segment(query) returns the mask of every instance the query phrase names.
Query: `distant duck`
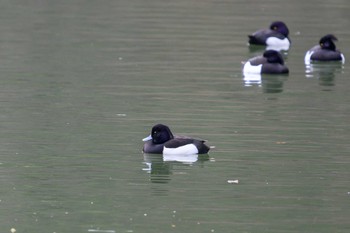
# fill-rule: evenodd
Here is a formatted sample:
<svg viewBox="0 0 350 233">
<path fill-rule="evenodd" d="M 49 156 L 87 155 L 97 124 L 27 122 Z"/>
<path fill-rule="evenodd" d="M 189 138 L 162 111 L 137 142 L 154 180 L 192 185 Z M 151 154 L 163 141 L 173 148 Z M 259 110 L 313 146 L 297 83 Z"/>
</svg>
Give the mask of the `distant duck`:
<svg viewBox="0 0 350 233">
<path fill-rule="evenodd" d="M 262 56 L 258 56 L 250 59 L 244 64 L 243 71 L 244 74 L 285 74 L 289 73 L 289 71 L 288 67 L 284 65 L 284 60 L 280 52 L 273 50 L 268 50 L 264 52 Z"/>
<path fill-rule="evenodd" d="M 272 22 L 269 29 L 261 29 L 248 36 L 249 38 L 249 44 L 254 45 L 267 45 L 268 47 L 275 48 L 279 48 L 282 50 L 288 50 L 291 43 L 291 42 L 288 36 L 289 34 L 289 30 L 285 23 L 281 21 L 274 21 L 276 22 Z"/>
<path fill-rule="evenodd" d="M 143 139 L 145 143 L 143 147 L 143 153 L 166 154 L 180 155 L 201 154 L 207 154 L 210 149 L 211 148 L 206 145 L 204 140 L 190 138 L 188 137 L 174 136 L 168 126 L 162 124 L 158 124 L 153 127 L 149 136 Z"/>
<path fill-rule="evenodd" d="M 334 35 L 330 34 L 327 34 L 320 39 L 319 43 L 320 44 L 315 46 L 306 52 L 305 59 L 304 57 L 305 64 L 310 64 L 311 61 L 340 61 L 343 63 L 345 62 L 345 58 L 343 54 L 338 50 L 336 48 L 334 41 L 337 41 L 337 39 Z"/>
</svg>

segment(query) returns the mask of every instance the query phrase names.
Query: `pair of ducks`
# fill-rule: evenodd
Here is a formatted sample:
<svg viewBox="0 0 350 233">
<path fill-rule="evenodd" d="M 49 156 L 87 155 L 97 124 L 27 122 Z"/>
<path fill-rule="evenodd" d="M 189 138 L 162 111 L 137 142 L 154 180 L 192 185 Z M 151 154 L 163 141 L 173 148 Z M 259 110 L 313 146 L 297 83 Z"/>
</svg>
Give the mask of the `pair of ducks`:
<svg viewBox="0 0 350 233">
<path fill-rule="evenodd" d="M 276 21 L 271 24 L 269 29 L 261 29 L 248 36 L 250 45 L 263 45 L 267 46 L 267 50 L 260 56 L 249 59 L 244 65 L 243 69 L 243 73 L 262 74 L 284 74 L 289 73 L 289 69 L 285 66 L 283 57 L 280 52 L 276 51 L 277 50 L 286 50 L 290 47 L 289 30 L 285 23 L 280 21 Z M 320 39 L 319 44 L 307 51 L 304 60 L 305 64 L 309 64 L 313 61 L 338 61 L 345 62 L 345 57 L 336 47 L 334 43 L 337 39 L 333 34 L 327 34 Z M 275 50 L 269 48 L 275 48 Z"/>
<path fill-rule="evenodd" d="M 289 48 L 290 44 L 290 40 L 288 37 L 289 31 L 286 25 L 282 22 L 278 21 L 272 23 L 269 29 L 261 29 L 249 36 L 249 44 L 263 45 L 267 46 L 267 49 L 262 56 L 255 57 L 247 61 L 244 66 L 243 71 L 246 72 L 260 74 L 264 73 L 269 74 L 282 74 L 290 72 L 284 64 L 283 56 L 276 50 L 269 49 L 269 47 L 280 48 Z M 162 124 L 158 124 L 153 127 L 149 136 L 143 139 L 144 143 L 143 149 L 143 153 L 178 155 L 207 154 L 211 147 L 207 146 L 204 140 L 181 136 L 177 136 L 172 133 L 168 126 Z M 334 43 L 337 39 L 334 35 L 328 34 L 320 39 L 319 44 L 310 49 L 306 54 L 304 59 L 306 64 L 310 64 L 311 61 L 341 61 L 344 63 L 345 59 L 343 54 L 337 50 Z"/>
</svg>

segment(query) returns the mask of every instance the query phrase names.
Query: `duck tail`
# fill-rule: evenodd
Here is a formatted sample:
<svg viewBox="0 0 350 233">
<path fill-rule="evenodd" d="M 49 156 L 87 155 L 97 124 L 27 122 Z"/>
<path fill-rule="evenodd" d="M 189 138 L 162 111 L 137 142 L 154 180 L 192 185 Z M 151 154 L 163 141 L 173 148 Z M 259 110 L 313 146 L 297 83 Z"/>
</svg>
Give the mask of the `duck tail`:
<svg viewBox="0 0 350 233">
<path fill-rule="evenodd" d="M 248 35 L 249 41 L 248 39 L 249 44 L 260 45 L 265 45 L 265 42 L 253 35 Z"/>
</svg>

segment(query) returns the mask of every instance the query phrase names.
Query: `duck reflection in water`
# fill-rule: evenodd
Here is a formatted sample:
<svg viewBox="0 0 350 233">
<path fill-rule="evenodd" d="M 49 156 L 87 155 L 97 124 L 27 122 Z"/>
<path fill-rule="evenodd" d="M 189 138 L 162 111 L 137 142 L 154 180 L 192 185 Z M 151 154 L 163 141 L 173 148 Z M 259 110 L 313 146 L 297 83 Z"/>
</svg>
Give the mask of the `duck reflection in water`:
<svg viewBox="0 0 350 233">
<path fill-rule="evenodd" d="M 243 79 L 245 88 L 246 87 L 251 87 L 255 86 L 262 87 L 263 94 L 264 93 L 279 93 L 283 92 L 284 83 L 287 79 L 287 76 L 283 75 L 272 75 L 262 74 L 264 75 L 258 74 L 244 74 Z"/>
<path fill-rule="evenodd" d="M 319 85 L 322 86 L 334 86 L 335 84 L 335 78 L 336 74 L 344 72 L 343 71 L 344 66 L 342 63 L 336 62 L 326 62 L 328 63 L 322 62 L 312 62 L 314 63 L 306 64 L 305 69 L 305 74 L 306 78 L 310 79 L 314 78 L 319 80 Z"/>
<path fill-rule="evenodd" d="M 277 51 L 281 53 L 285 56 L 287 56 L 288 55 L 289 47 L 287 48 L 276 46 L 265 46 L 253 45 L 249 45 L 249 50 L 250 54 L 255 55 L 263 52 L 268 50 L 272 50 Z"/>
<path fill-rule="evenodd" d="M 153 183 L 167 183 L 171 180 L 171 176 L 174 170 L 188 166 L 198 165 L 201 166 L 203 165 L 205 161 L 209 161 L 209 154 L 176 155 L 170 155 L 150 154 L 144 153 L 144 163 L 147 167 L 142 169 L 150 174 L 150 181 Z"/>
</svg>

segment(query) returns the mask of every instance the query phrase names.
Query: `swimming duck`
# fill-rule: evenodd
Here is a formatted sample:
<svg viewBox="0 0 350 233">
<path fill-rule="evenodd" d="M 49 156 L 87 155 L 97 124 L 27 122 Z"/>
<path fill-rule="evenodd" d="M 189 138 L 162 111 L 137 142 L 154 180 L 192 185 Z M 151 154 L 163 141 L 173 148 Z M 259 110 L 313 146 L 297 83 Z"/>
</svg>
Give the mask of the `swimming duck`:
<svg viewBox="0 0 350 233">
<path fill-rule="evenodd" d="M 174 136 L 168 126 L 162 124 L 158 124 L 153 127 L 149 136 L 143 139 L 145 143 L 143 147 L 143 153 L 166 154 L 180 154 L 184 155 L 195 154 L 207 154 L 210 149 L 211 148 L 204 144 L 206 142 L 203 140 L 190 138 L 188 137 Z"/>
<path fill-rule="evenodd" d="M 276 22 L 272 22 L 269 29 L 261 29 L 248 36 L 249 38 L 249 44 L 254 45 L 266 45 L 272 47 L 270 48 L 276 47 L 280 48 L 284 50 L 288 50 L 291 42 L 288 36 L 289 34 L 289 30 L 285 23 L 281 21 L 274 21 Z"/>
<path fill-rule="evenodd" d="M 345 62 L 345 58 L 343 54 L 338 50 L 336 48 L 334 41 L 337 41 L 337 39 L 334 35 L 330 34 L 327 34 L 320 39 L 319 44 L 311 48 L 311 49 L 307 51 L 304 59 L 305 63 L 306 64 L 310 64 L 311 61 L 340 61 L 343 63 Z"/>
<path fill-rule="evenodd" d="M 264 52 L 262 56 L 258 56 L 250 59 L 245 63 L 243 69 L 243 73 L 252 74 L 284 74 L 289 73 L 289 71 L 288 67 L 284 65 L 284 60 L 280 52 L 273 50 L 268 50 Z"/>
</svg>

